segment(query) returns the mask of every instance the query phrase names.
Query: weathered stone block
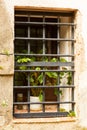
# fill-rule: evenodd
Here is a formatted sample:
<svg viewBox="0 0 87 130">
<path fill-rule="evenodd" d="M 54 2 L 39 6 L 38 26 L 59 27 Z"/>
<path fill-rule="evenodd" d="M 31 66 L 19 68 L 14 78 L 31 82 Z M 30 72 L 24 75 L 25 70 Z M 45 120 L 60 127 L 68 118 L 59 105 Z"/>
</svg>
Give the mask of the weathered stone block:
<svg viewBox="0 0 87 130">
<path fill-rule="evenodd" d="M 4 116 L 0 116 L 0 126 L 3 126 L 5 124 L 5 120 Z"/>
<path fill-rule="evenodd" d="M 14 68 L 14 62 L 13 55 L 0 55 L 0 75 L 6 75 L 13 74 L 14 70 L 13 72 Z"/>
<path fill-rule="evenodd" d="M 9 53 L 13 53 L 13 46 L 14 32 L 13 28 L 14 28 L 12 21 L 12 19 L 15 17 L 12 16 L 13 12 L 11 11 L 12 7 L 10 8 L 9 9 L 9 13 L 7 10 L 8 5 L 6 8 L 6 2 L 5 4 L 4 0 L 3 0 L 1 1 L 0 2 L 0 53 L 2 53 L 6 50 L 10 51 L 9 52 Z"/>
</svg>

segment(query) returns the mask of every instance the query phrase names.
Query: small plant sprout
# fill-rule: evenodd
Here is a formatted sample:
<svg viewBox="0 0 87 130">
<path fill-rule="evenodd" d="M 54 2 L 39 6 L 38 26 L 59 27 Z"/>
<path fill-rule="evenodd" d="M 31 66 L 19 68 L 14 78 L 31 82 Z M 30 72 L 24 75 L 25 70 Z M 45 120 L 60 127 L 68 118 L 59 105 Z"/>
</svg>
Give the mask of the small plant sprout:
<svg viewBox="0 0 87 130">
<path fill-rule="evenodd" d="M 0 70 L 3 70 L 3 68 L 4 67 L 0 66 Z"/>
<path fill-rule="evenodd" d="M 9 56 L 9 51 L 8 50 L 4 50 L 3 54 Z"/>
<path fill-rule="evenodd" d="M 9 105 L 8 104 L 6 100 L 3 100 L 1 104 L 1 106 L 5 107 Z"/>
<path fill-rule="evenodd" d="M 74 111 L 70 110 L 68 114 L 68 117 L 75 117 L 76 115 Z"/>
</svg>

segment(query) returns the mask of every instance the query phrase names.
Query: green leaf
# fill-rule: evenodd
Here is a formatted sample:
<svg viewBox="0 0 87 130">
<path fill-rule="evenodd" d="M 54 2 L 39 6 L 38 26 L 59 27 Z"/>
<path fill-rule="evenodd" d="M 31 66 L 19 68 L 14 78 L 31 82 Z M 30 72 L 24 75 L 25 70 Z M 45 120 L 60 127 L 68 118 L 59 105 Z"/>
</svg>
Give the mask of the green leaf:
<svg viewBox="0 0 87 130">
<path fill-rule="evenodd" d="M 43 92 L 41 90 L 39 96 L 40 101 L 43 101 Z"/>
<path fill-rule="evenodd" d="M 61 96 L 62 94 L 62 90 L 58 90 L 58 88 L 55 88 L 54 91 L 54 93 L 56 96 L 60 94 Z"/>
<path fill-rule="evenodd" d="M 37 79 L 41 85 L 43 82 L 43 73 L 41 73 L 38 77 L 38 79 Z"/>
<path fill-rule="evenodd" d="M 57 62 L 58 61 L 57 58 L 53 58 L 52 57 L 51 62 Z"/>
<path fill-rule="evenodd" d="M 60 62 L 67 62 L 67 60 L 63 58 L 62 59 L 61 57 Z"/>
<path fill-rule="evenodd" d="M 46 72 L 46 75 L 50 78 L 57 78 L 58 76 L 56 72 Z"/>
<path fill-rule="evenodd" d="M 41 68 L 40 67 L 36 67 L 35 70 L 41 70 Z"/>
<path fill-rule="evenodd" d="M 46 72 L 46 75 L 51 78 L 52 76 L 51 72 Z"/>
<path fill-rule="evenodd" d="M 30 81 L 31 82 L 32 82 L 33 84 L 34 80 L 31 76 Z"/>
<path fill-rule="evenodd" d="M 31 59 L 29 58 L 21 58 L 16 61 L 19 63 L 24 63 L 31 62 Z"/>
<path fill-rule="evenodd" d="M 22 70 L 27 70 L 27 67 L 25 66 L 20 66 L 19 69 Z"/>
<path fill-rule="evenodd" d="M 74 111 L 70 110 L 68 114 L 68 116 L 73 117 L 77 116 L 76 115 Z"/>
<path fill-rule="evenodd" d="M 52 73 L 52 77 L 55 78 L 59 77 L 58 76 L 56 72 L 50 72 Z"/>
</svg>

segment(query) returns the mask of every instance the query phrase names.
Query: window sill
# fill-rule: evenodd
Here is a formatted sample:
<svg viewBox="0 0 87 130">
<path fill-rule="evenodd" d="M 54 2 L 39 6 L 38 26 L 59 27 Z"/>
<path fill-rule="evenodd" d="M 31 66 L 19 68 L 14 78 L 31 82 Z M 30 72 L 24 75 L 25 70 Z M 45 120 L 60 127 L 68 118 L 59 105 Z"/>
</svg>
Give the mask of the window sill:
<svg viewBox="0 0 87 130">
<path fill-rule="evenodd" d="M 77 118 L 75 117 L 59 117 L 55 118 L 30 118 L 22 119 L 18 119 L 14 118 L 13 121 L 14 124 L 22 124 L 35 123 L 51 123 L 64 122 L 75 122 Z"/>
</svg>

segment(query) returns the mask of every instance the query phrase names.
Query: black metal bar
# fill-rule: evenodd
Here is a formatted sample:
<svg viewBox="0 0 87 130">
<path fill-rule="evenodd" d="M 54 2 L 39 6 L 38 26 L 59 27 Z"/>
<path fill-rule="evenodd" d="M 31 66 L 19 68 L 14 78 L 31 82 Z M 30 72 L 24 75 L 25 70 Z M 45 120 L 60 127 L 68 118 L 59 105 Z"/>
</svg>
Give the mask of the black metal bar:
<svg viewBox="0 0 87 130">
<path fill-rule="evenodd" d="M 28 73 L 27 72 L 29 73 L 30 72 L 75 72 L 75 70 L 62 70 L 64 71 L 60 70 L 14 70 L 14 72 L 22 72 L 20 73 L 24 72 Z"/>
<path fill-rule="evenodd" d="M 22 113 L 18 114 L 20 113 L 16 113 L 15 112 L 14 117 L 19 118 L 45 118 L 48 117 L 46 118 L 55 117 L 64 117 L 68 116 L 68 112 L 47 112 L 49 113 L 45 112 L 41 113 L 42 112 L 38 113 L 40 112 L 36 113 Z"/>
<path fill-rule="evenodd" d="M 13 87 L 17 89 L 18 88 L 24 89 L 28 88 L 28 89 L 33 87 L 34 88 L 38 88 L 36 87 L 43 88 L 75 88 L 75 86 L 73 85 L 60 85 L 52 86 L 54 85 L 50 86 L 44 86 L 46 85 L 42 86 L 15 86 Z"/>
<path fill-rule="evenodd" d="M 61 19 L 57 18 L 57 24 L 58 22 L 57 29 L 57 38 L 60 39 L 60 28 L 59 24 L 60 20 Z M 60 54 L 60 43 L 61 42 L 57 41 L 57 54 Z M 60 81 L 59 74 L 58 72 L 57 84 L 59 84 Z M 60 109 L 60 104 L 57 104 L 57 113 Z M 60 95 L 58 93 L 57 97 L 57 101 L 60 101 Z M 59 65 L 57 69 L 59 69 L 60 71 L 60 67 Z M 60 91 L 58 86 L 57 90 Z M 58 60 L 61 60 L 59 58 L 58 56 Z"/>
<path fill-rule="evenodd" d="M 21 25 L 51 25 L 55 26 L 53 25 L 66 26 L 76 26 L 76 24 L 72 23 L 58 23 L 52 22 L 54 23 L 50 22 L 26 22 L 16 21 L 15 24 L 20 26 Z"/>
<path fill-rule="evenodd" d="M 76 70 L 14 70 L 14 72 L 74 72 Z"/>
<path fill-rule="evenodd" d="M 57 104 L 55 105 L 60 104 L 75 104 L 75 102 L 73 101 L 68 101 L 64 102 L 58 101 L 51 102 L 53 101 L 48 102 L 47 100 L 47 102 L 43 101 L 41 102 L 13 102 L 14 105 L 18 105 L 19 104 L 23 105 L 30 104 L 42 104 L 49 105 L 53 105 Z"/>
<path fill-rule="evenodd" d="M 16 66 L 25 66 L 23 65 L 28 66 L 38 66 L 43 67 L 48 66 L 46 67 L 50 66 L 49 67 L 55 66 L 54 67 L 58 66 L 56 67 L 61 66 L 74 66 L 74 63 L 72 62 L 40 62 L 36 61 L 38 62 L 34 62 L 24 63 L 18 63 L 20 64 L 16 63 Z"/>
<path fill-rule="evenodd" d="M 43 40 L 43 55 L 45 55 L 45 47 L 46 49 L 45 41 Z M 45 38 L 45 34 L 46 32 L 44 24 L 43 25 L 43 39 L 46 39 Z M 45 86 L 45 73 L 43 71 L 43 86 Z M 45 92 L 43 87 L 43 101 L 45 101 Z M 45 106 L 46 105 L 42 104 L 42 111 L 45 112 Z M 45 17 L 43 15 L 43 24 L 45 21 Z M 44 60 L 44 57 L 43 58 Z"/>
<path fill-rule="evenodd" d="M 25 37 L 15 37 L 15 40 L 37 40 L 41 41 L 39 40 L 52 41 L 71 41 L 75 42 L 75 39 L 65 39 L 59 38 L 61 39 L 55 38 L 40 38 L 34 37 L 36 38 L 32 37 L 34 38 L 29 37 L 31 38 Z"/>
<path fill-rule="evenodd" d="M 74 101 L 74 88 L 72 88 L 71 97 L 72 101 Z M 76 28 L 72 27 L 71 26 L 71 31 L 72 35 L 71 33 L 72 38 L 74 38 L 74 29 Z M 71 45 L 72 54 L 74 54 L 74 46 L 73 41 Z M 72 84 L 74 84 L 74 73 L 72 73 Z M 72 109 L 74 112 L 74 106 L 76 105 L 72 104 Z M 72 57 L 72 61 L 74 61 L 74 57 Z M 74 69 L 74 66 L 72 66 L 72 69 Z"/>
<path fill-rule="evenodd" d="M 74 57 L 74 54 L 70 54 L 66 55 L 62 54 L 26 54 L 22 53 L 24 54 L 20 53 L 16 53 L 13 55 L 18 56 L 31 56 L 29 57 L 34 56 L 36 57 L 41 56 L 41 57 L 44 56 L 42 57 L 46 56 L 50 57 L 48 56 L 55 57 L 53 56 L 58 57 Z"/>
</svg>

